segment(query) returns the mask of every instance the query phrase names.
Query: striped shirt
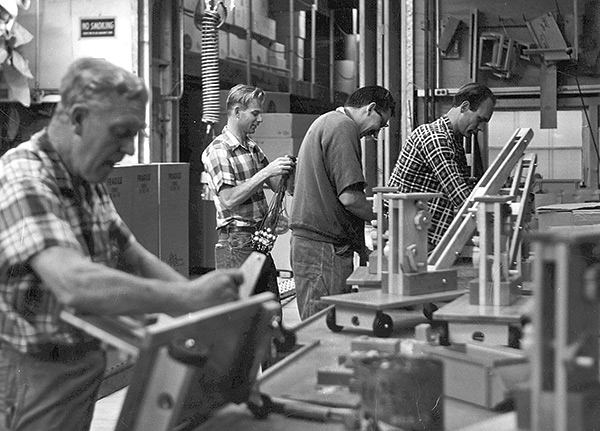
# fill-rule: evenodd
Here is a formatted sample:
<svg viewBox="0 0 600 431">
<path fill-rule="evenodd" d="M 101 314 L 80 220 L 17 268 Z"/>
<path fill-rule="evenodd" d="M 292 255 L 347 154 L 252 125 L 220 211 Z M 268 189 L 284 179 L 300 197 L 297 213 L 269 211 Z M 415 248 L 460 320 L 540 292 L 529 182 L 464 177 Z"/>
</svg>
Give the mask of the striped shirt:
<svg viewBox="0 0 600 431">
<path fill-rule="evenodd" d="M 112 267 L 116 267 L 118 251 L 124 249 L 134 238 L 117 213 L 104 184 L 91 184 L 81 179 L 72 177 L 58 155 L 49 144 L 47 133 L 43 130 L 35 135 L 28 141 L 9 151 L 0 158 L 0 339 L 23 353 L 35 350 L 37 345 L 49 343 L 60 344 L 73 344 L 89 340 L 89 336 L 61 321 L 59 315 L 62 308 L 53 292 L 42 282 L 29 265 L 30 259 L 44 250 L 55 246 L 73 249 L 89 257 L 92 261 Z"/>
<path fill-rule="evenodd" d="M 244 202 L 233 210 L 225 208 L 221 203 L 218 194 L 224 185 L 234 187 L 247 181 L 270 163 L 263 152 L 254 141 L 249 138 L 242 144 L 232 133 L 225 128 L 222 134 L 218 136 L 207 146 L 202 155 L 202 159 L 205 170 L 209 175 L 209 187 L 213 195 L 217 216 L 217 229 L 231 223 L 238 226 L 254 226 L 263 219 L 269 209 L 265 194 L 261 188 Z"/>
<path fill-rule="evenodd" d="M 438 244 L 452 222 L 456 212 L 466 200 L 472 190 L 472 186 L 468 182 L 470 172 L 462 142 L 458 142 L 455 138 L 449 118 L 445 115 L 431 123 L 422 125 L 415 129 L 403 145 L 395 166 L 387 185 L 393 187 L 398 187 L 400 193 L 442 193 L 444 197 L 432 199 L 429 203 L 429 208 L 432 218 L 432 223 L 428 232 L 428 241 L 431 248 Z"/>
</svg>

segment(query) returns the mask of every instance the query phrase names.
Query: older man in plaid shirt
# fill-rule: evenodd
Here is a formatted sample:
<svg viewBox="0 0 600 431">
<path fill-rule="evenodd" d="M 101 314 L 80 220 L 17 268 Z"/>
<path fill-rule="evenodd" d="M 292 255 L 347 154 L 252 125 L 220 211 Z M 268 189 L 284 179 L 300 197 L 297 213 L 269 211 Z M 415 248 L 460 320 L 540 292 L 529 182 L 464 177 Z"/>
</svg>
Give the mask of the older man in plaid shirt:
<svg viewBox="0 0 600 431">
<path fill-rule="evenodd" d="M 101 314 L 186 313 L 237 299 L 242 276 L 239 270 L 216 271 L 190 281 L 141 246 L 115 210 L 104 182 L 117 162 L 134 151 L 134 138 L 145 126 L 145 108 L 149 96 L 143 81 L 132 73 L 101 59 L 81 58 L 71 66 L 61 84 L 61 99 L 48 126 L 17 147 L 8 151 L 0 160 L 0 429 L 13 431 L 28 430 L 84 431 L 89 429 L 97 393 L 106 365 L 105 353 L 99 341 L 60 320 L 61 310 L 68 306 L 84 313 Z"/>
<path fill-rule="evenodd" d="M 491 119 L 496 102 L 496 98 L 489 88 L 479 83 L 469 83 L 460 88 L 453 99 L 453 105 L 447 113 L 432 123 L 422 125 L 414 130 L 403 145 L 387 186 L 398 188 L 400 193 L 443 193 L 442 197 L 431 200 L 429 206 L 431 214 L 431 226 L 428 232 L 428 247 L 431 252 L 439 242 L 453 221 L 456 211 L 465 202 L 472 190 L 473 186 L 463 146 L 462 138 L 478 133 L 483 125 Z"/>
<path fill-rule="evenodd" d="M 231 89 L 226 100 L 228 117 L 227 124 L 222 133 L 209 144 L 202 154 L 202 160 L 206 171 L 209 175 L 209 187 L 212 193 L 216 209 L 218 240 L 215 246 L 215 268 L 239 268 L 253 251 L 251 241 L 258 224 L 267 215 L 268 205 L 263 188 L 265 184 L 275 191 L 281 176 L 292 173 L 295 167 L 294 159 L 286 155 L 269 162 L 260 147 L 248 135 L 253 133 L 262 121 L 263 106 L 265 95 L 262 89 L 240 83 Z M 276 269 L 272 257 L 268 253 L 254 293 L 269 291 L 279 297 Z"/>
</svg>

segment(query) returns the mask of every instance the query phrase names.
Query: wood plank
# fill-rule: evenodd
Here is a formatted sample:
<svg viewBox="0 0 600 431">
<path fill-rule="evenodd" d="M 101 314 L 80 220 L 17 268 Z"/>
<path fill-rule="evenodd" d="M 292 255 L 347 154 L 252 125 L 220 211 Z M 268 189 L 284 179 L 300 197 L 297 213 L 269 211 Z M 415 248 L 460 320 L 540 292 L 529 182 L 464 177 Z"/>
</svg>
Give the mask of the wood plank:
<svg viewBox="0 0 600 431">
<path fill-rule="evenodd" d="M 439 308 L 435 313 L 435 318 L 451 322 L 508 323 L 520 323 L 527 309 L 529 303 L 533 298 L 529 296 L 522 296 L 512 304 L 504 306 L 483 306 L 470 304 L 470 300 L 469 295 L 464 295 L 449 303 Z"/>
<path fill-rule="evenodd" d="M 383 310 L 393 308 L 397 308 L 431 302 L 452 300 L 465 294 L 468 290 L 458 290 L 438 292 L 420 295 L 410 295 L 412 296 L 403 295 L 387 294 L 378 289 L 370 291 L 366 291 L 322 297 L 322 302 L 346 306 L 355 306 L 362 309 L 379 310 Z"/>
<path fill-rule="evenodd" d="M 363 286 L 368 287 L 366 286 L 381 287 L 381 275 L 376 273 L 369 273 L 369 267 L 365 266 L 358 266 L 353 272 L 347 279 L 346 282 L 347 285 L 351 285 Z"/>
<path fill-rule="evenodd" d="M 509 256 L 510 260 L 510 268 L 512 269 L 517 266 L 523 231 L 523 224 L 526 214 L 530 211 L 532 203 L 529 200 L 529 194 L 532 190 L 533 186 L 533 178 L 535 173 L 537 162 L 537 155 L 534 153 L 530 153 L 525 155 L 522 161 L 527 169 L 524 185 L 520 193 L 520 200 L 517 215 L 513 229 L 513 234 L 511 239 Z"/>
<path fill-rule="evenodd" d="M 486 194 L 491 194 L 486 191 L 497 176 L 498 171 L 505 165 L 510 155 L 513 154 L 518 145 L 523 140 L 519 137 L 523 134 L 527 135 L 526 129 L 518 128 L 513 134 L 506 145 L 502 149 L 496 158 L 488 168 L 473 190 L 469 197 L 458 211 L 454 221 L 432 254 L 430 258 L 430 262 L 434 262 L 438 259 L 440 252 L 452 243 L 451 239 L 459 224 L 456 220 L 466 215 L 472 206 L 472 202 L 474 198 Z"/>
<path fill-rule="evenodd" d="M 507 180 L 511 172 L 523 154 L 533 135 L 532 128 L 518 128 L 511 138 L 485 173 L 456 215 L 454 220 L 445 235 L 429 257 L 428 264 L 435 269 L 442 269 L 449 268 L 454 262 L 458 254 L 476 230 L 476 221 L 470 212 L 478 206 L 473 199 L 484 195 L 497 194 Z"/>
</svg>

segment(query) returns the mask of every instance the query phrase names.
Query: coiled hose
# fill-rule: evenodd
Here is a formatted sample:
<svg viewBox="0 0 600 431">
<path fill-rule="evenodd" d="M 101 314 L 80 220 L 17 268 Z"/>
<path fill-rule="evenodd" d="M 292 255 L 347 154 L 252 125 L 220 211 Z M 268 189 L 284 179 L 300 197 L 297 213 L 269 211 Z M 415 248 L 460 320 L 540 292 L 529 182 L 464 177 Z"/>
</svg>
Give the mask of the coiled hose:
<svg viewBox="0 0 600 431">
<path fill-rule="evenodd" d="M 201 20 L 202 46 L 201 60 L 202 74 L 202 91 L 203 109 L 202 122 L 212 126 L 219 121 L 220 106 L 219 93 L 220 88 L 219 83 L 219 45 L 218 28 L 221 18 L 218 12 L 211 10 L 205 10 Z"/>
</svg>

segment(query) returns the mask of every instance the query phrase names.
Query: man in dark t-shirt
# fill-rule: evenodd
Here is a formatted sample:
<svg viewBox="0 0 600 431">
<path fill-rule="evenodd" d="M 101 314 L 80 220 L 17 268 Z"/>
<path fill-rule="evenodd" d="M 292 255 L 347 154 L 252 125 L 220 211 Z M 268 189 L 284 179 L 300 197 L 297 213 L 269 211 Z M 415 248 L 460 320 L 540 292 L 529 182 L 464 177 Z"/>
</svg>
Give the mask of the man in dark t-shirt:
<svg viewBox="0 0 600 431">
<path fill-rule="evenodd" d="M 307 318 L 326 307 L 318 300 L 323 296 L 347 292 L 346 280 L 353 270 L 354 252 L 366 254 L 364 238 L 364 221 L 374 219 L 372 204 L 367 199 L 364 191 L 366 182 L 362 171 L 360 137 L 378 134 L 379 130 L 387 126 L 389 119 L 395 114 L 395 101 L 388 90 L 379 86 L 361 87 L 350 96 L 344 106 L 322 115 L 312 124 L 303 140 L 298 157 L 294 197 L 290 221 L 292 232 L 292 244 L 291 255 L 299 309 L 301 319 Z"/>
</svg>

